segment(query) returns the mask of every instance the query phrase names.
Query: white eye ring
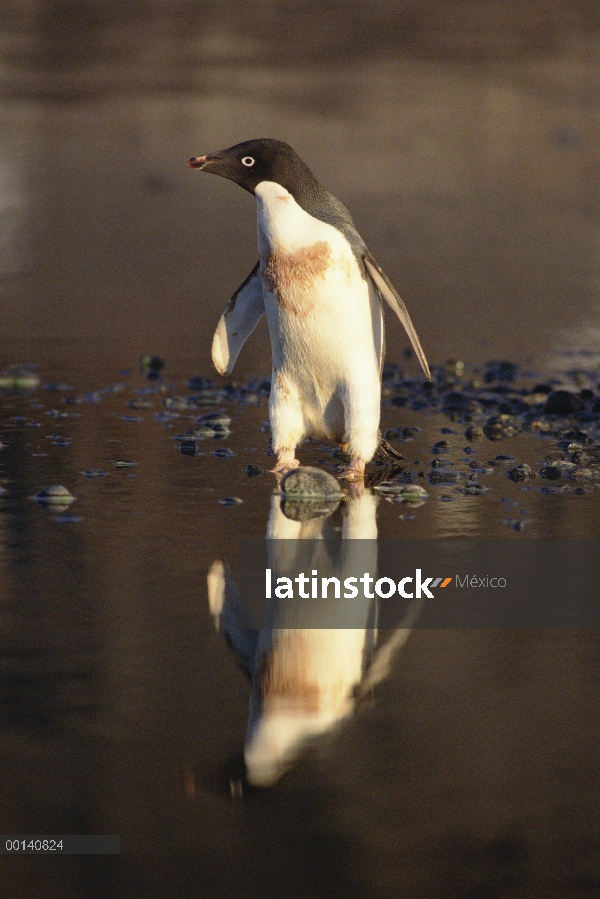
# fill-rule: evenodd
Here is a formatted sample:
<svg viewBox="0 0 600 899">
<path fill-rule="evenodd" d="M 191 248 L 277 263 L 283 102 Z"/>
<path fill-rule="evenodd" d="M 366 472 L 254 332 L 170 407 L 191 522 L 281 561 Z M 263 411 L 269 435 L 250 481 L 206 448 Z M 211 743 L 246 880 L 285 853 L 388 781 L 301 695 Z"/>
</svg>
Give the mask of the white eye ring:
<svg viewBox="0 0 600 899">
<path fill-rule="evenodd" d="M 245 156 L 247 157 L 243 157 L 241 161 L 244 166 L 249 167 L 253 166 L 255 162 L 254 158 L 250 156 Z"/>
</svg>

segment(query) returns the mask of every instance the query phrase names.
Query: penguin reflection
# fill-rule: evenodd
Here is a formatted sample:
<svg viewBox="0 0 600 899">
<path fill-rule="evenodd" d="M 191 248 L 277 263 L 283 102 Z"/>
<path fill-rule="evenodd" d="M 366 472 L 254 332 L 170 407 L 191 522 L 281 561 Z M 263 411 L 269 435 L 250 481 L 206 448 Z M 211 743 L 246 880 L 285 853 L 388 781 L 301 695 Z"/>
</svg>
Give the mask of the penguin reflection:
<svg viewBox="0 0 600 899">
<path fill-rule="evenodd" d="M 270 786 L 278 780 L 296 758 L 306 740 L 325 733 L 352 713 L 357 698 L 386 676 L 394 652 L 404 643 L 418 609 L 410 607 L 404 628 L 396 630 L 389 641 L 376 649 L 376 609 L 373 601 L 363 597 L 353 600 L 329 598 L 325 600 L 298 599 L 273 602 L 267 627 L 253 631 L 239 628 L 240 592 L 228 568 L 219 561 L 214 562 L 208 576 L 209 605 L 216 624 L 229 643 L 252 684 L 248 725 L 244 753 L 248 783 L 257 786 Z M 366 491 L 348 498 L 342 513 L 342 540 L 331 525 L 339 519 L 334 513 L 338 504 L 320 508 L 313 518 L 306 503 L 292 504 L 273 494 L 267 532 L 273 576 L 286 572 L 315 570 L 338 577 L 341 584 L 348 575 L 377 570 L 376 496 Z M 336 538 L 337 551 L 332 555 L 330 538 Z"/>
</svg>

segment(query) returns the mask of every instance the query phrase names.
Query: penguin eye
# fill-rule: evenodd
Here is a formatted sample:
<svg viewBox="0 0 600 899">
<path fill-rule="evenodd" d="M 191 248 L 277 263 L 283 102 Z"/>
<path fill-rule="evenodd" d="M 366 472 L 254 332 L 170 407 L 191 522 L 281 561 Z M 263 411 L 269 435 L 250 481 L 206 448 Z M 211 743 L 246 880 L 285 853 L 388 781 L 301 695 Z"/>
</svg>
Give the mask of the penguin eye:
<svg viewBox="0 0 600 899">
<path fill-rule="evenodd" d="M 253 166 L 255 162 L 254 158 L 250 156 L 244 156 L 241 161 L 244 166 L 249 167 Z"/>
</svg>

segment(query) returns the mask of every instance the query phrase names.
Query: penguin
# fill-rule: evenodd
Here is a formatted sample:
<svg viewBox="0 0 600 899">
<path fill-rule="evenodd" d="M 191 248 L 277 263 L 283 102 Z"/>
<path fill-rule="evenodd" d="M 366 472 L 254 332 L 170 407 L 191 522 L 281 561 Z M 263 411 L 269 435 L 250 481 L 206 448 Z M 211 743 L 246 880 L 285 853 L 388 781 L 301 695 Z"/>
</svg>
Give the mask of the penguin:
<svg viewBox="0 0 600 899">
<path fill-rule="evenodd" d="M 228 178 L 256 196 L 259 260 L 226 305 L 213 338 L 212 359 L 219 374 L 230 375 L 241 348 L 264 314 L 267 319 L 272 351 L 272 379 L 269 409 L 273 449 L 276 455 L 275 474 L 282 475 L 300 464 L 296 457 L 296 448 L 306 436 L 325 438 L 341 443 L 351 460 L 339 476 L 350 481 L 363 481 L 366 464 L 372 459 L 381 442 L 379 427 L 384 338 L 382 299 L 394 310 L 405 328 L 427 379 L 432 379 L 423 349 L 404 303 L 367 248 L 345 206 L 320 185 L 310 169 L 289 145 L 276 139 L 256 139 L 188 160 L 189 167 Z"/>
</svg>

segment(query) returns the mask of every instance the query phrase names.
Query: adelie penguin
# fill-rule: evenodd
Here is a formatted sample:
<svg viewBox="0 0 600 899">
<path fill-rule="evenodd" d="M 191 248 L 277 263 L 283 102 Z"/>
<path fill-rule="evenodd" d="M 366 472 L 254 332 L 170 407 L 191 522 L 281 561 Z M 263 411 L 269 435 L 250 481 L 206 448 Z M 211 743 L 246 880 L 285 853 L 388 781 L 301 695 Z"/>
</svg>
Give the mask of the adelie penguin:
<svg viewBox="0 0 600 899">
<path fill-rule="evenodd" d="M 272 349 L 273 364 L 270 410 L 273 449 L 278 457 L 274 472 L 282 474 L 299 465 L 294 450 L 305 436 L 323 437 L 340 442 L 350 455 L 350 462 L 341 477 L 360 481 L 381 440 L 379 430 L 381 381 L 384 347 L 384 331 L 381 298 L 394 310 L 405 328 L 427 379 L 431 379 L 425 355 L 404 303 L 363 242 L 345 206 L 319 184 L 311 171 L 288 144 L 272 139 L 257 139 L 189 160 L 189 166 L 230 179 L 254 195 L 257 203 L 259 260 L 228 303 L 219 322 L 212 344 L 212 359 L 220 374 L 229 374 L 245 341 L 266 313 Z"/>
</svg>

